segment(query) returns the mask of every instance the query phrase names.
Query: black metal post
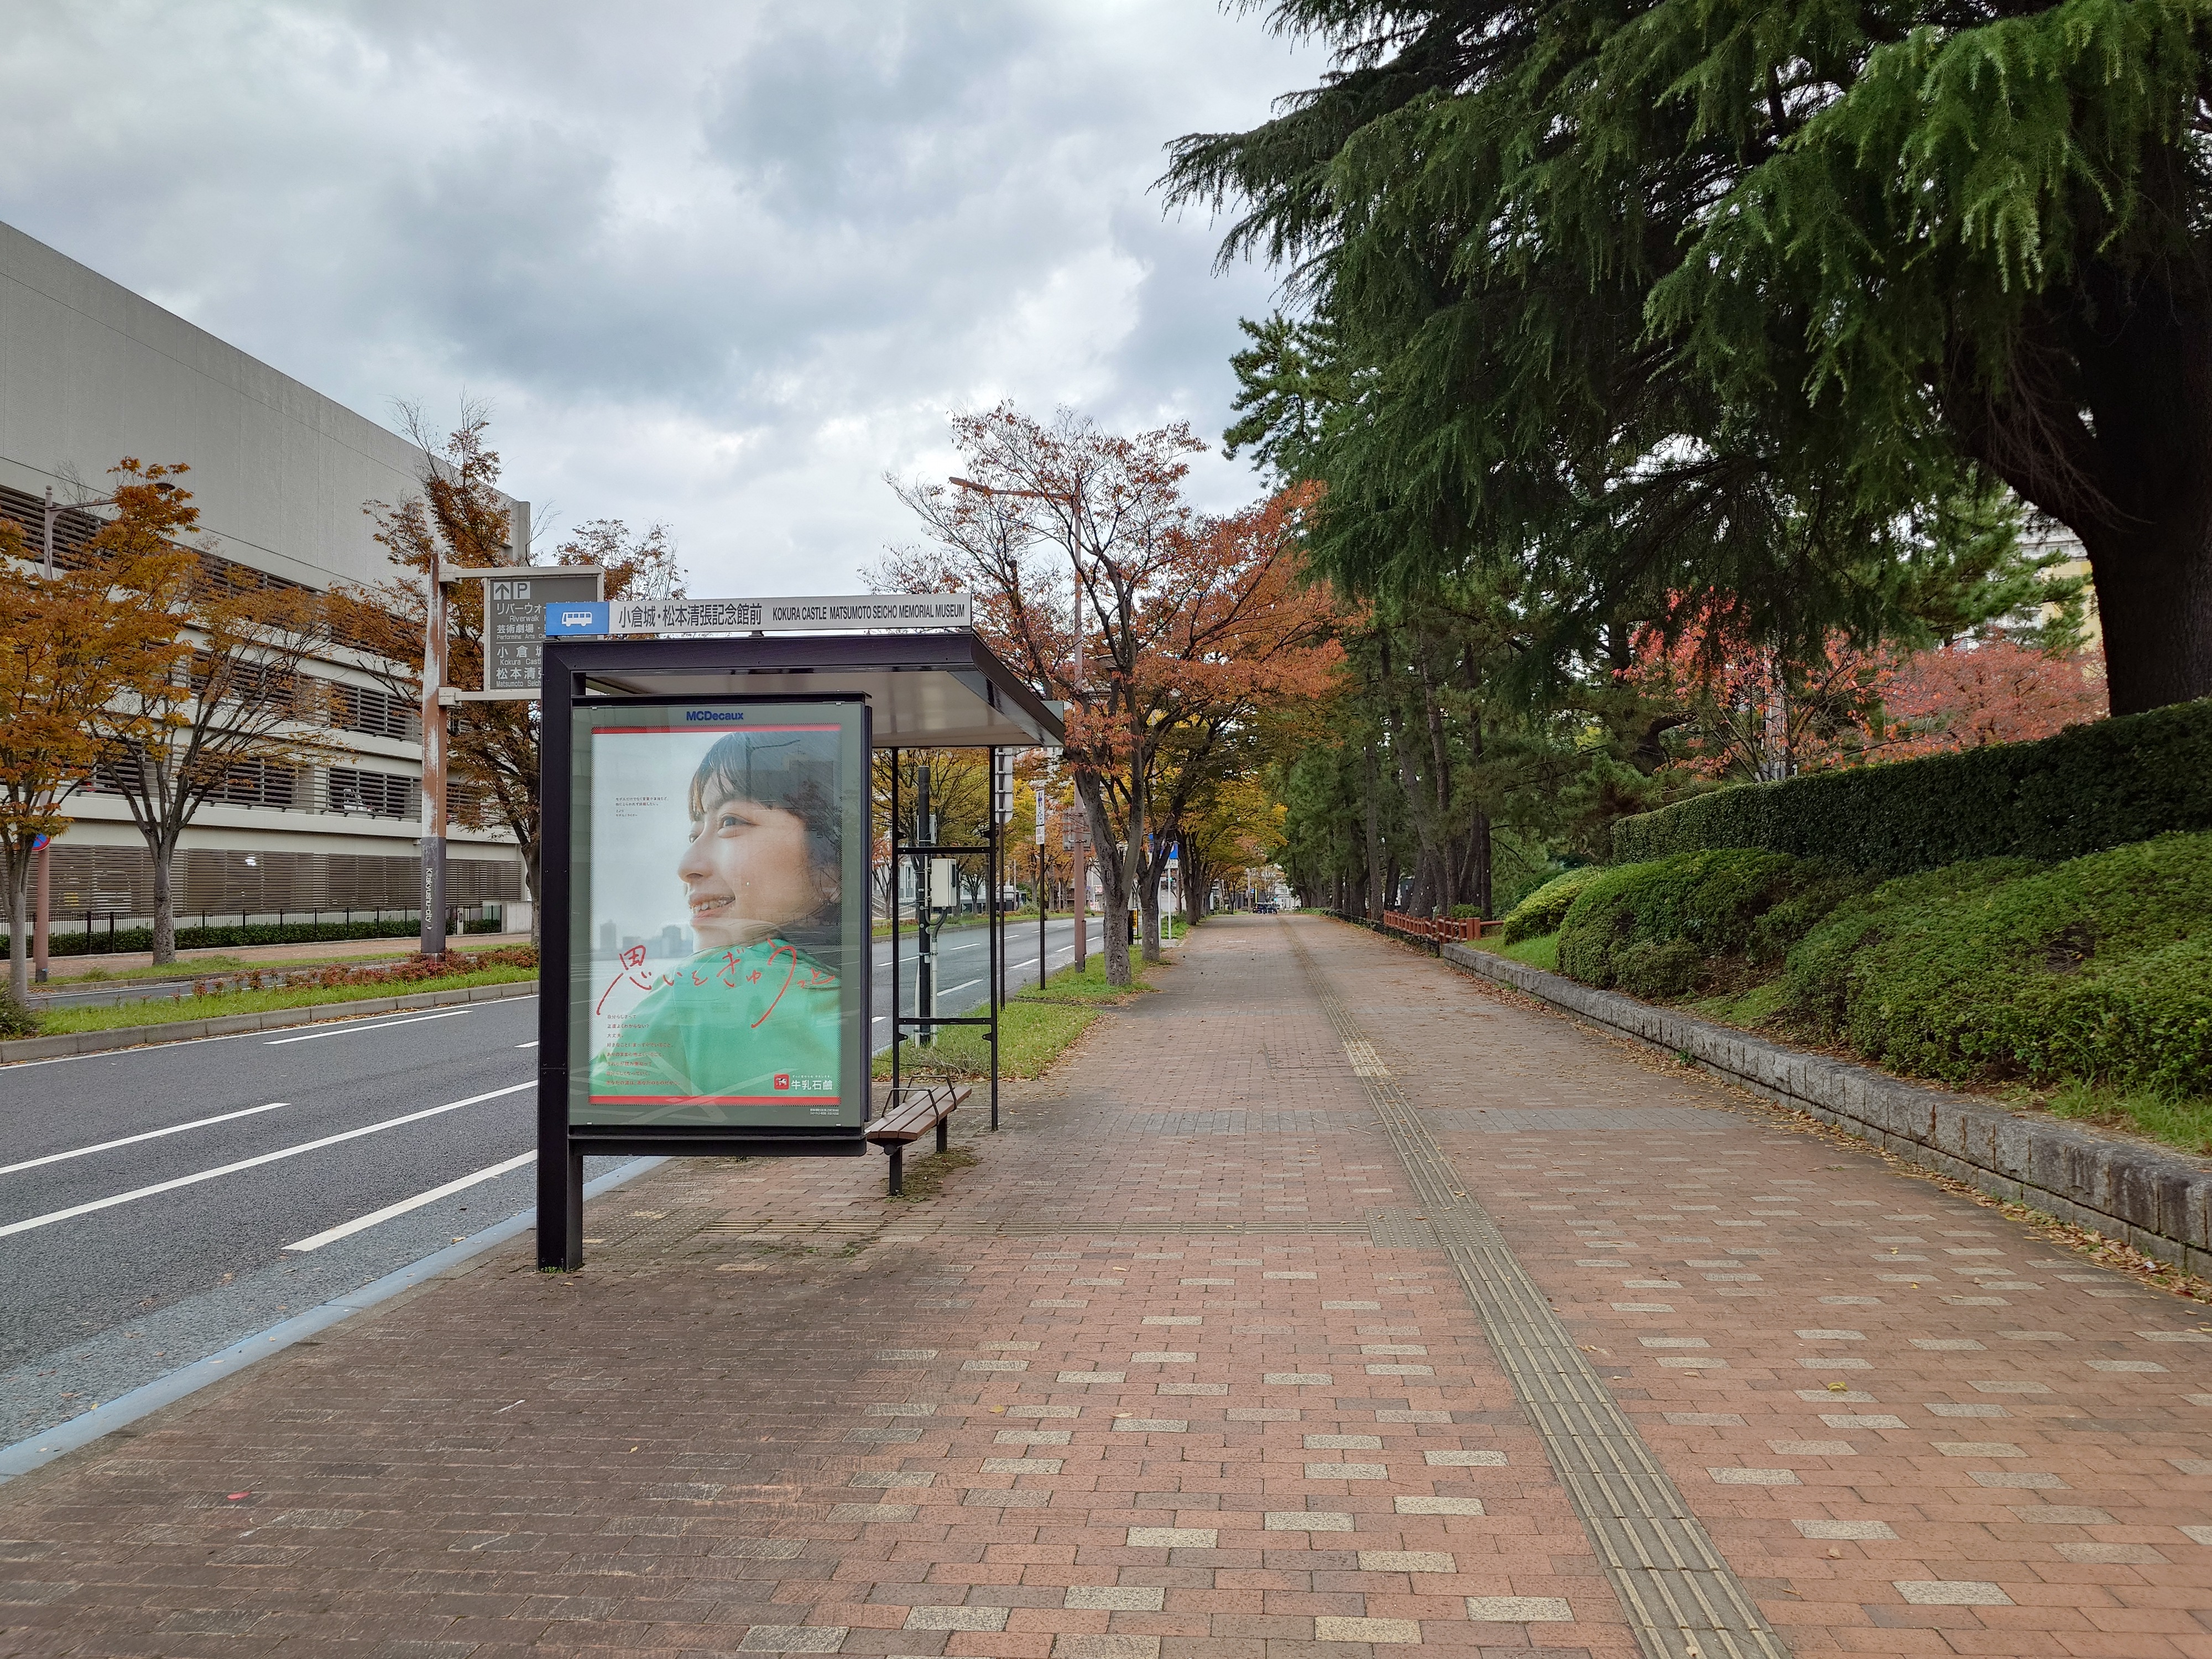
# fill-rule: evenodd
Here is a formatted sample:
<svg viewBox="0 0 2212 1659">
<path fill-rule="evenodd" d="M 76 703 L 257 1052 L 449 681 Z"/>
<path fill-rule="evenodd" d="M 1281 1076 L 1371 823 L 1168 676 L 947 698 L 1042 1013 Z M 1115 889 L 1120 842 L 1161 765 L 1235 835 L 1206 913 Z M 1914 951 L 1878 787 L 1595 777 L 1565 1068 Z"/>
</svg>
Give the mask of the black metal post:
<svg viewBox="0 0 2212 1659">
<path fill-rule="evenodd" d="M 917 957 L 915 1012 L 918 1048 L 934 1046 L 935 1027 L 927 1023 L 936 1012 L 935 929 L 931 926 L 930 913 L 933 907 L 933 858 L 926 851 L 917 856 Z M 916 838 L 926 848 L 933 848 L 937 839 L 932 806 L 930 768 L 917 768 Z"/>
<path fill-rule="evenodd" d="M 1002 999 L 996 993 L 1003 954 L 997 915 L 1000 906 L 1000 851 L 1002 831 L 994 799 L 990 816 L 987 866 L 989 885 L 990 917 L 987 930 L 989 935 L 989 985 L 994 994 L 990 999 L 991 1101 L 990 1127 L 994 1133 L 1000 1127 L 1000 1044 Z M 995 751 L 990 751 L 995 763 Z"/>
<path fill-rule="evenodd" d="M 901 989 L 898 951 L 899 876 L 901 872 L 899 798 L 899 750 L 890 750 L 891 777 L 890 794 L 889 857 L 890 984 L 890 1005 L 892 1030 L 890 1097 L 895 1103 L 900 1084 Z"/>
<path fill-rule="evenodd" d="M 568 986 L 551 981 L 544 963 L 568 963 L 569 951 L 571 860 L 549 858 L 543 875 L 538 1098 L 538 1260 L 540 1269 L 574 1271 L 583 1267 L 582 1212 L 583 1158 L 571 1149 L 568 1119 Z M 575 689 L 572 676 L 547 659 L 543 665 L 540 791 L 541 823 L 566 825 L 571 809 L 571 708 Z"/>
</svg>

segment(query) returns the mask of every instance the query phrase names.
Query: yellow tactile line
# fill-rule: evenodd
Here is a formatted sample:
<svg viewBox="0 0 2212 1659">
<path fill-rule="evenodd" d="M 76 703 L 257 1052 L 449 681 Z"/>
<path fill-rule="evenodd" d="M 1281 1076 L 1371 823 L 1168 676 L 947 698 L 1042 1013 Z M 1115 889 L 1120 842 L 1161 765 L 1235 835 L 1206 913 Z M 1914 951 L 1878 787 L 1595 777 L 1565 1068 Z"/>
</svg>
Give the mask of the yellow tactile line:
<svg viewBox="0 0 2212 1659">
<path fill-rule="evenodd" d="M 1295 923 L 1283 923 L 1291 949 L 1345 1048 L 1347 1061 L 1377 1113 L 1523 1407 L 1645 1652 L 1655 1659 L 1788 1659 L 1789 1650 L 1689 1509 L 1671 1478 L 1589 1364 L 1480 1204 L 1472 1197 L 1298 938 Z"/>
</svg>

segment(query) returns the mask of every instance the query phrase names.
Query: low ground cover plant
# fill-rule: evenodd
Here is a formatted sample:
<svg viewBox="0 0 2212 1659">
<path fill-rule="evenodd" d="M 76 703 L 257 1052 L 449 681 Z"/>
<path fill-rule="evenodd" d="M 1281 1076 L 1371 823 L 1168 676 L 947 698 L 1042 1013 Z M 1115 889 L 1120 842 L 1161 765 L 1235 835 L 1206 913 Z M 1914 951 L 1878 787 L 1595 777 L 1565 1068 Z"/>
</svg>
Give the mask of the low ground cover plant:
<svg viewBox="0 0 2212 1659">
<path fill-rule="evenodd" d="M 1712 1018 L 1850 1049 L 1893 1071 L 1957 1085 L 2016 1083 L 2040 1091 L 2069 1115 L 2125 1121 L 2171 1143 L 2212 1152 L 2204 1127 L 2212 1087 L 2212 834 L 2172 834 L 2051 864 L 2011 857 L 1978 860 L 1884 881 L 1834 861 L 1751 848 L 1707 849 L 1607 869 L 1579 886 L 1549 942 L 1559 970 L 1578 981 L 1659 1002 L 1690 1002 Z M 1540 935 L 1509 948 L 1519 959 L 1536 961 L 1547 940 Z"/>
<path fill-rule="evenodd" d="M 413 957 L 369 966 L 332 965 L 305 970 L 284 970 L 275 967 L 206 982 L 193 994 L 100 1006 L 62 1009 L 35 1014 L 36 1030 L 12 1035 L 47 1035 L 161 1024 L 344 1002 L 391 994 L 465 988 L 531 979 L 537 972 L 537 953 L 529 946 L 518 946 L 471 952 L 453 951 L 441 957 Z"/>
<path fill-rule="evenodd" d="M 1603 866 L 1589 866 L 1566 872 L 1547 882 L 1523 898 L 1505 917 L 1502 937 L 1508 945 L 1557 932 L 1567 911 L 1582 890 L 1607 872 Z"/>
</svg>

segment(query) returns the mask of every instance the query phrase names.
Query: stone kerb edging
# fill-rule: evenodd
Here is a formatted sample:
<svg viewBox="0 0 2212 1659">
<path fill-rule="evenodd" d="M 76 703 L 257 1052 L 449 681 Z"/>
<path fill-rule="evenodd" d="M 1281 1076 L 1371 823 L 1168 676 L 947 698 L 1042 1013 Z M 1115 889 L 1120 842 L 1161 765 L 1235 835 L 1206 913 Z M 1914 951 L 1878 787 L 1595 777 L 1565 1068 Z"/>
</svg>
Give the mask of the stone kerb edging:
<svg viewBox="0 0 2212 1659">
<path fill-rule="evenodd" d="M 66 1057 L 144 1045 L 242 1033 L 364 1017 L 368 1015 L 537 994 L 538 983 L 532 980 L 404 995 L 331 1003 L 264 1012 L 122 1027 L 0 1042 L 0 1064 Z"/>
<path fill-rule="evenodd" d="M 2053 1121 L 2008 1112 L 1965 1097 L 1759 1039 L 1740 1030 L 1590 988 L 1492 952 L 1447 942 L 1440 954 L 1455 966 L 1513 987 L 1595 1023 L 1688 1059 L 1703 1068 L 1861 1135 L 1910 1162 L 2101 1233 L 2198 1275 L 2212 1276 L 2212 1164 L 2113 1139 Z"/>
</svg>

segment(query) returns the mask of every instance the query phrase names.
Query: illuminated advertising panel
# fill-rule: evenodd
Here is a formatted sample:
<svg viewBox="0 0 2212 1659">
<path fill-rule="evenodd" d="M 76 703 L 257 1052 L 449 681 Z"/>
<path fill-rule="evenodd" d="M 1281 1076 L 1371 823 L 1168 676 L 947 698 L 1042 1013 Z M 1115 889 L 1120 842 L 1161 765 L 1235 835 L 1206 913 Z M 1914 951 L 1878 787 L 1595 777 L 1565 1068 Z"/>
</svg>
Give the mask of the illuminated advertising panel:
<svg viewBox="0 0 2212 1659">
<path fill-rule="evenodd" d="M 600 1127 L 855 1129 L 867 1119 L 868 1092 L 864 973 L 866 945 L 867 713 L 863 702 L 758 700 L 627 704 L 574 711 L 572 817 L 569 1116 L 572 1125 Z"/>
</svg>

